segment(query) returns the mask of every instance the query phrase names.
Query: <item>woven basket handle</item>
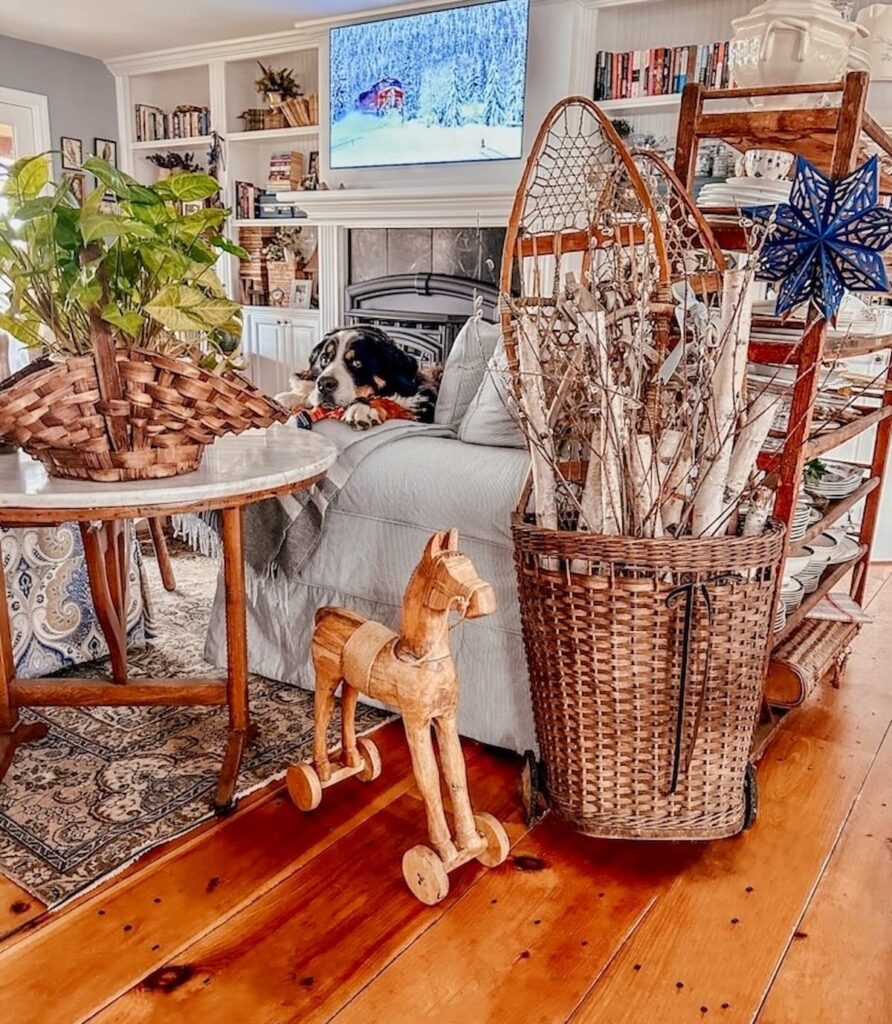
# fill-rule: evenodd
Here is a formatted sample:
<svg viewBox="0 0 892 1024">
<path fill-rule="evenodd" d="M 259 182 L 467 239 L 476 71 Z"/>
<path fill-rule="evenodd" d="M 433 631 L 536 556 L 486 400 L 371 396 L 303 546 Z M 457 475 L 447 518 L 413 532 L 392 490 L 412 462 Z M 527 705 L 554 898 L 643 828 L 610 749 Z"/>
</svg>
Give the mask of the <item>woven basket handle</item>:
<svg viewBox="0 0 892 1024">
<path fill-rule="evenodd" d="M 124 397 L 124 391 L 118 369 L 115 344 L 108 327 L 94 311 L 91 315 L 91 336 L 98 383 L 102 401 L 99 405 L 99 410 L 104 417 L 112 451 L 130 450 L 131 444 L 127 420 L 129 412 L 129 404 Z"/>
</svg>

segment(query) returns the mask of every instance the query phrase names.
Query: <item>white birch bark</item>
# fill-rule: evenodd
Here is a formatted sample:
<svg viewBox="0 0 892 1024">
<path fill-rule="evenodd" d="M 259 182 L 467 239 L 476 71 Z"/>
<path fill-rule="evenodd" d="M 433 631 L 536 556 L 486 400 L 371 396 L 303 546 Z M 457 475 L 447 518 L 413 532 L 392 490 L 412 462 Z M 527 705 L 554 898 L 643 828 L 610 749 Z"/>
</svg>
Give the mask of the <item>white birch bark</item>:
<svg viewBox="0 0 892 1024">
<path fill-rule="evenodd" d="M 662 535 L 663 529 L 660 514 L 660 486 L 656 455 L 653 439 L 650 435 L 638 433 L 632 435 L 630 466 L 631 470 L 632 492 L 631 499 L 635 514 L 634 518 L 639 525 L 642 537 L 657 537 Z"/>
<path fill-rule="evenodd" d="M 741 534 L 746 537 L 755 537 L 763 533 L 774 504 L 775 495 L 773 491 L 766 487 L 760 487 L 755 491 Z"/>
<path fill-rule="evenodd" d="M 733 269 L 725 272 L 721 305 L 720 347 L 707 395 L 707 423 L 701 460 L 699 485 L 693 508 L 692 530 L 693 536 L 713 536 L 723 530 L 724 495 L 733 448 L 737 412 L 741 408 L 743 383 L 745 377 L 752 304 L 750 275 L 742 270 Z"/>
<path fill-rule="evenodd" d="M 779 396 L 766 391 L 758 395 L 749 410 L 746 424 L 739 432 L 732 454 L 726 483 L 724 499 L 726 510 L 739 500 L 755 467 L 760 452 L 768 436 L 774 417 L 774 412 Z"/>
<path fill-rule="evenodd" d="M 517 351 L 520 379 L 519 383 L 522 407 L 532 436 L 528 439 L 531 454 L 534 510 L 537 525 L 543 528 L 556 530 L 558 526 L 556 495 L 555 456 L 552 433 L 548 423 L 541 359 L 541 340 L 535 323 L 525 314 L 519 318 L 517 329 Z"/>
<path fill-rule="evenodd" d="M 689 477 L 691 462 L 690 444 L 684 431 L 668 428 L 662 432 L 657 448 L 657 461 L 660 483 L 662 527 L 664 532 L 680 524 L 686 497 L 683 489 Z"/>
</svg>

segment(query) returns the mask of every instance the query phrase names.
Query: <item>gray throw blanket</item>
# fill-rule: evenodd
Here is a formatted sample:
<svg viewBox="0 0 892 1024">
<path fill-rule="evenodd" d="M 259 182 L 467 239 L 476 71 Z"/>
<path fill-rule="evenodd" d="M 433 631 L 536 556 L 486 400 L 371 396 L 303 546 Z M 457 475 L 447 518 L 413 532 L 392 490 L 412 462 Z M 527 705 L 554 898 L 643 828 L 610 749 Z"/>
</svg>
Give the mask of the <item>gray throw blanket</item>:
<svg viewBox="0 0 892 1024">
<path fill-rule="evenodd" d="M 365 458 L 382 448 L 410 436 L 455 437 L 455 429 L 437 424 L 425 424 L 403 420 L 388 421 L 365 432 L 358 432 L 338 421 L 324 419 L 313 428 L 333 442 L 338 450 L 337 460 L 323 480 L 311 489 L 249 505 L 245 510 L 245 558 L 251 590 L 260 581 L 283 574 L 288 579 L 296 579 L 319 542 L 328 508 Z M 176 535 L 206 554 L 218 555 L 220 547 L 219 514 L 214 511 L 195 515 L 174 516 L 173 524 Z"/>
</svg>

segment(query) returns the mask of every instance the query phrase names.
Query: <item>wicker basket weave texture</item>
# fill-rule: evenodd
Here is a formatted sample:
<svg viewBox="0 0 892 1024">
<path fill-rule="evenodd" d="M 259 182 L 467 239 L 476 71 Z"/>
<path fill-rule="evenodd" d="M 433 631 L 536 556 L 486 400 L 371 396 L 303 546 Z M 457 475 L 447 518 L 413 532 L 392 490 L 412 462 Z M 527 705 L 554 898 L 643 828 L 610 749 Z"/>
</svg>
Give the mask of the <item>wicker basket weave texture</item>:
<svg viewBox="0 0 892 1024">
<path fill-rule="evenodd" d="M 803 703 L 818 683 L 836 666 L 845 660 L 845 654 L 841 659 L 840 652 L 845 652 L 858 633 L 860 626 L 854 623 L 806 619 L 773 653 L 764 695 L 770 704 L 781 707 L 795 707 Z"/>
<path fill-rule="evenodd" d="M 538 738 L 547 773 L 549 801 L 559 815 L 590 836 L 705 840 L 734 834 L 741 830 L 745 813 L 744 780 L 760 699 L 777 568 L 783 545 L 783 527 L 774 523 L 763 537 L 708 540 L 643 540 L 541 530 L 516 516 L 514 532 L 520 603 Z M 684 586 L 692 587 L 686 703 L 681 718 L 681 743 L 675 742 L 686 618 Z M 675 792 L 669 792 L 677 748 L 679 768 Z"/>
<path fill-rule="evenodd" d="M 122 397 L 104 397 L 97 363 L 93 356 L 72 357 L 61 363 L 42 362 L 0 388 L 0 435 L 44 463 L 50 475 L 103 482 L 164 477 L 190 471 L 198 467 L 205 447 L 220 436 L 287 420 L 287 411 L 260 392 L 240 373 L 214 373 L 186 360 L 136 348 L 115 350 L 115 360 Z"/>
</svg>

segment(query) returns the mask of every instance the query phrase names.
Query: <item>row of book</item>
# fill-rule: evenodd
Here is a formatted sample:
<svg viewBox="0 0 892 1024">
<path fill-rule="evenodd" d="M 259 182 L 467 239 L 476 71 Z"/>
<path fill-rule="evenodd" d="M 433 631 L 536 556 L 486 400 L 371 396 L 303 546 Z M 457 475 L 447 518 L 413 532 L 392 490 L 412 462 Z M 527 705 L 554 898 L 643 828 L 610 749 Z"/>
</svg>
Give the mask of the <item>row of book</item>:
<svg viewBox="0 0 892 1024">
<path fill-rule="evenodd" d="M 662 47 L 624 52 L 598 51 L 595 63 L 594 100 L 631 99 L 680 93 L 688 82 L 698 82 L 708 88 L 726 88 L 730 83 L 729 42 L 674 47 Z"/>
<path fill-rule="evenodd" d="M 210 112 L 208 107 L 188 104 L 178 106 L 169 114 L 159 107 L 146 104 L 135 104 L 136 141 L 153 141 L 206 136 L 210 134 Z"/>
<path fill-rule="evenodd" d="M 235 212 L 238 220 L 263 219 L 291 219 L 297 217 L 306 217 L 306 213 L 294 204 L 282 200 L 279 193 L 259 189 L 251 183 L 238 181 L 235 184 Z"/>
</svg>

